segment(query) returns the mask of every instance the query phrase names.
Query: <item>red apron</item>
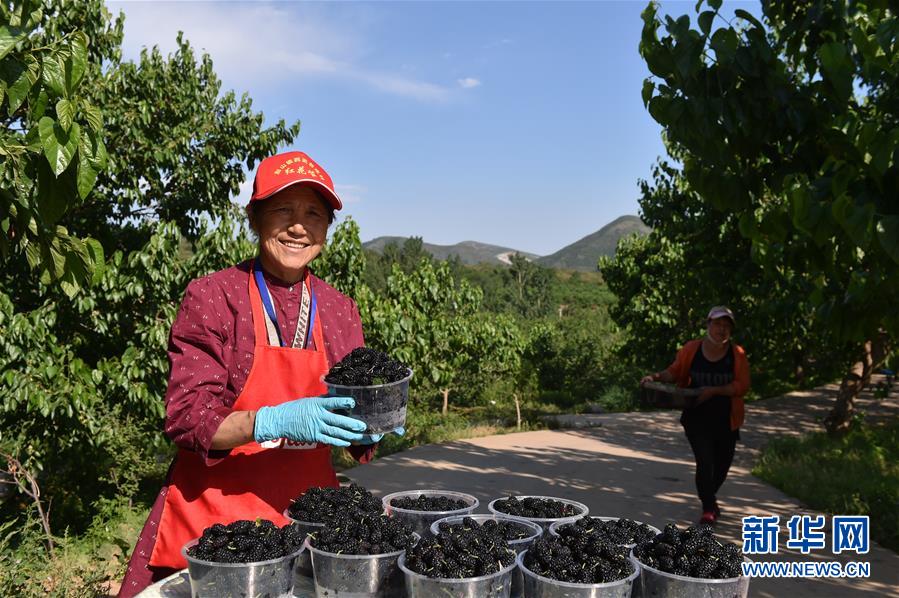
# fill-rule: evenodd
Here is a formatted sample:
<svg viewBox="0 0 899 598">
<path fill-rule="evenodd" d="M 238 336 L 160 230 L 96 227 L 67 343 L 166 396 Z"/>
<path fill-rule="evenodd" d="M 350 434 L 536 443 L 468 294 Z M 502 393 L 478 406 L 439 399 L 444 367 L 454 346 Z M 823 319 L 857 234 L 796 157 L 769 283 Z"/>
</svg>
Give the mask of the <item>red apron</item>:
<svg viewBox="0 0 899 598">
<path fill-rule="evenodd" d="M 149 564 L 155 567 L 183 568 L 187 565 L 180 552 L 187 542 L 202 535 L 203 529 L 215 523 L 226 524 L 239 519 L 267 518 L 280 526 L 288 523 L 282 513 L 292 500 L 312 486 L 339 486 L 331 462 L 331 450 L 327 445 L 292 442 L 282 439 L 261 444 L 253 442 L 234 448 L 221 462 L 210 466 L 195 452 L 180 449 L 177 456 Z M 233 406 L 234 411 L 254 410 L 299 398 L 322 395 L 327 389 L 320 379 L 328 370 L 319 316 L 314 318 L 312 333 L 316 349 L 312 350 L 269 345 L 262 303 L 251 267 L 249 277 L 249 288 L 255 335 L 255 348 L 252 366 L 244 387 Z"/>
</svg>

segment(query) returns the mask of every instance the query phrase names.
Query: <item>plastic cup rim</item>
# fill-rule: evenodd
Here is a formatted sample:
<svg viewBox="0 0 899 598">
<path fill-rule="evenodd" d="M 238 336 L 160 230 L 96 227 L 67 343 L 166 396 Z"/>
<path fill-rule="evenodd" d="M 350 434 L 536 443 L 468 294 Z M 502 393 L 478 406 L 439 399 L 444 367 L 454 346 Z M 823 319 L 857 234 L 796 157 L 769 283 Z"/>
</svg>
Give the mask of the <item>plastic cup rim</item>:
<svg viewBox="0 0 899 598">
<path fill-rule="evenodd" d="M 382 558 L 394 558 L 402 554 L 407 549 L 385 553 L 362 555 L 347 554 L 335 553 L 316 548 L 312 545 L 308 535 L 304 543 L 304 547 L 308 549 L 311 553 L 318 553 L 332 558 L 352 560 L 366 560 L 364 559 L 374 560 Z M 413 546 L 420 540 L 420 535 L 415 532 L 411 532 L 415 538 Z"/>
<path fill-rule="evenodd" d="M 415 490 L 395 492 L 384 496 L 382 499 L 382 504 L 385 514 L 389 508 L 391 512 L 398 512 L 404 514 L 416 515 L 439 516 L 442 518 L 469 513 L 480 506 L 480 501 L 472 495 L 455 491 L 449 491 L 429 489 Z M 435 496 L 459 497 L 467 502 L 469 498 L 474 503 L 467 507 L 446 511 L 425 511 L 402 508 L 391 505 L 390 501 L 396 498 L 405 496 L 406 495 L 415 495 L 419 496 L 426 495 Z"/>
<path fill-rule="evenodd" d="M 551 496 L 535 495 L 515 495 L 519 499 L 529 498 L 548 499 L 563 502 L 574 505 L 579 508 L 583 509 L 583 513 L 575 515 L 558 518 L 532 518 L 510 514 L 499 510 L 494 506 L 497 501 L 506 500 L 510 497 L 502 497 L 494 499 L 488 504 L 488 510 L 494 513 L 516 519 L 542 523 L 549 523 L 565 521 L 573 521 L 589 515 L 589 508 L 584 504 L 574 500 Z"/>
<path fill-rule="evenodd" d="M 289 515 L 289 506 L 283 511 L 282 515 L 286 518 L 292 523 L 295 523 L 310 526 L 319 527 L 323 527 L 327 524 L 323 523 L 312 522 L 306 521 L 298 520 Z"/>
<path fill-rule="evenodd" d="M 407 376 L 397 381 L 376 385 L 344 385 L 332 383 L 325 380 L 326 373 L 320 377 L 320 381 L 330 388 L 351 389 L 355 390 L 364 389 L 377 389 L 390 386 L 395 386 L 411 380 L 414 373 L 411 368 L 407 368 L 408 374 Z"/>
<path fill-rule="evenodd" d="M 718 584 L 733 583 L 745 579 L 752 579 L 748 576 L 742 575 L 730 578 L 717 578 L 713 579 L 683 576 L 667 572 L 661 570 L 642 563 L 634 553 L 634 549 L 632 548 L 628 557 L 642 569 L 650 571 L 661 576 L 675 579 L 681 581 L 704 584 Z M 753 562 L 744 555 L 743 562 Z"/>
<path fill-rule="evenodd" d="M 244 568 L 252 566 L 262 566 L 280 563 L 290 558 L 294 558 L 302 553 L 306 547 L 306 540 L 298 551 L 275 559 L 242 563 L 223 563 L 196 558 L 187 554 L 187 550 L 200 542 L 198 537 L 184 544 L 181 550 L 182 555 L 188 563 L 192 562 L 213 567 L 236 568 Z"/>
<path fill-rule="evenodd" d="M 467 578 L 433 578 L 413 571 L 405 566 L 405 554 L 401 554 L 398 561 L 398 565 L 405 575 L 415 577 L 434 582 L 445 583 L 474 583 L 498 577 L 511 572 L 516 567 L 517 561 L 495 573 L 477 577 Z"/>
<path fill-rule="evenodd" d="M 602 589 L 622 585 L 628 582 L 632 582 L 640 575 L 642 567 L 639 563 L 631 563 L 634 569 L 633 573 L 626 577 L 612 582 L 608 582 L 592 584 L 561 581 L 545 577 L 536 573 L 525 566 L 523 561 L 528 551 L 526 549 L 516 556 L 516 565 L 522 570 L 524 574 L 532 576 L 549 584 L 581 589 Z"/>
<path fill-rule="evenodd" d="M 550 534 L 555 537 L 559 537 L 558 530 L 560 528 L 572 524 L 581 519 L 587 517 L 604 521 L 616 521 L 622 519 L 628 519 L 621 517 L 614 517 L 591 515 L 587 515 L 572 521 L 558 521 L 550 525 L 548 530 Z M 631 521 L 640 524 L 645 525 L 655 532 L 655 535 L 661 534 L 661 530 L 647 523 L 631 519 Z M 637 544 L 635 541 L 634 543 L 622 544 L 616 544 L 619 546 L 623 546 L 629 548 L 634 548 Z"/>
<path fill-rule="evenodd" d="M 502 520 L 527 526 L 536 532 L 530 536 L 513 540 L 507 540 L 507 544 L 512 548 L 519 544 L 535 540 L 543 534 L 543 528 L 538 524 L 527 520 L 515 518 L 504 514 L 492 513 L 487 514 L 478 514 L 454 515 L 442 518 L 432 522 L 430 529 L 431 533 L 436 535 L 440 523 L 455 523 L 460 522 L 464 519 L 470 517 L 476 520 L 480 518 L 485 522 L 489 520 Z"/>
</svg>

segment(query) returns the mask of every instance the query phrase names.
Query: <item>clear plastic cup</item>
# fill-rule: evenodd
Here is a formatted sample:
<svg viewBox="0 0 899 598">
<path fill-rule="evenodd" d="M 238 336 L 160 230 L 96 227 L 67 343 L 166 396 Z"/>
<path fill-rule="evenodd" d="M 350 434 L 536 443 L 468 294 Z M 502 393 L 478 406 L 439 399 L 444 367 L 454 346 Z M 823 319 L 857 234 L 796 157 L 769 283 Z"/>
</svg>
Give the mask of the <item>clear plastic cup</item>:
<svg viewBox="0 0 899 598">
<path fill-rule="evenodd" d="M 517 556 L 516 563 L 524 578 L 524 595 L 528 598 L 629 598 L 632 594 L 633 587 L 641 572 L 640 566 L 634 562 L 634 572 L 626 578 L 613 582 L 594 584 L 587 584 L 567 582 L 548 578 L 540 575 L 528 569 L 523 563 L 528 551 L 524 551 Z"/>
<path fill-rule="evenodd" d="M 412 369 L 408 369 L 409 374 L 401 380 L 385 384 L 365 386 L 349 386 L 330 383 L 322 375 L 321 382 L 327 386 L 327 396 L 347 396 L 355 398 L 355 405 L 352 409 L 344 410 L 335 410 L 335 412 L 363 421 L 367 424 L 366 434 L 381 434 L 390 432 L 397 428 L 405 425 L 409 383 L 413 375 Z"/>
<path fill-rule="evenodd" d="M 532 543 L 544 533 L 540 525 L 532 522 L 514 518 L 505 515 L 489 514 L 479 514 L 477 515 L 454 516 L 441 519 L 431 524 L 431 533 L 437 535 L 440 523 L 447 523 L 453 525 L 462 523 L 464 519 L 471 518 L 482 526 L 487 520 L 506 521 L 525 526 L 532 532 L 525 538 L 507 541 L 508 546 L 518 554 L 528 549 Z M 523 579 L 521 571 L 517 569 L 513 571 L 511 590 L 511 597 L 521 596 L 523 591 Z"/>
<path fill-rule="evenodd" d="M 471 514 L 480 504 L 477 498 L 471 495 L 453 491 L 435 490 L 415 490 L 391 493 L 383 497 L 382 502 L 386 514 L 397 519 L 407 522 L 413 526 L 413 530 L 420 535 L 428 534 L 432 522 L 451 516 Z M 445 497 L 456 500 L 461 500 L 470 505 L 463 508 L 446 511 L 423 511 L 407 509 L 396 507 L 391 504 L 394 499 L 405 498 L 416 498 L 420 496 Z"/>
<path fill-rule="evenodd" d="M 313 546 L 308 537 L 305 545 L 311 557 L 316 593 L 318 597 L 374 598 L 402 596 L 404 585 L 404 577 L 397 564 L 398 559 L 406 550 L 373 555 L 338 554 L 318 549 Z M 420 537 L 415 533 L 416 543 Z"/>
<path fill-rule="evenodd" d="M 692 598 L 698 596 L 705 598 L 746 598 L 748 594 L 750 578 L 745 576 L 723 579 L 707 579 L 687 577 L 665 572 L 641 563 L 631 549 L 630 558 L 633 563 L 641 568 L 641 574 L 638 584 L 641 596 L 657 598 Z M 744 556 L 744 562 L 750 562 Z"/>
<path fill-rule="evenodd" d="M 310 578 L 313 576 L 311 559 L 308 551 L 304 551 L 297 559 L 295 567 L 297 575 L 299 575 Z M 282 512 L 284 517 L 291 521 L 292 525 L 297 526 L 306 533 L 306 537 L 310 533 L 323 529 L 325 524 L 301 521 L 294 519 L 289 515 L 289 507 Z"/>
<path fill-rule="evenodd" d="M 459 579 L 431 578 L 408 569 L 405 565 L 405 554 L 402 554 L 397 564 L 405 576 L 406 597 L 411 598 L 428 598 L 436 596 L 443 598 L 506 598 L 510 596 L 511 590 L 512 575 L 516 565 L 513 563 L 495 573 L 479 577 Z"/>
<path fill-rule="evenodd" d="M 189 542 L 182 548 L 181 553 L 188 565 L 192 598 L 218 598 L 222 596 L 245 598 L 264 596 L 279 598 L 291 596 L 294 583 L 294 567 L 297 557 L 305 551 L 305 545 L 295 552 L 277 559 L 250 563 L 220 563 L 198 559 L 187 554 L 188 550 L 199 542 L 199 537 Z"/>
<path fill-rule="evenodd" d="M 588 507 L 582 503 L 567 499 L 549 496 L 529 495 L 515 495 L 519 499 L 532 498 L 553 500 L 572 505 L 580 511 L 577 515 L 558 518 L 531 518 L 523 517 L 506 513 L 496 508 L 495 504 L 499 501 L 508 499 L 507 497 L 498 498 L 491 501 L 488 505 L 488 510 L 493 513 L 515 519 L 528 521 L 539 524 L 546 531 L 553 523 L 560 522 L 568 522 L 573 521 L 585 516 L 589 513 Z"/>
<path fill-rule="evenodd" d="M 562 527 L 575 523 L 570 521 L 562 521 L 551 524 L 548 531 L 553 536 L 559 536 L 558 530 Z M 622 518 L 613 517 L 591 516 L 589 518 L 602 521 L 616 521 Z M 657 535 L 661 533 L 661 530 L 648 524 L 644 524 Z M 636 543 L 629 543 L 620 545 L 628 548 L 632 548 L 636 546 Z M 642 524 L 643 522 L 632 520 L 638 524 Z"/>
</svg>

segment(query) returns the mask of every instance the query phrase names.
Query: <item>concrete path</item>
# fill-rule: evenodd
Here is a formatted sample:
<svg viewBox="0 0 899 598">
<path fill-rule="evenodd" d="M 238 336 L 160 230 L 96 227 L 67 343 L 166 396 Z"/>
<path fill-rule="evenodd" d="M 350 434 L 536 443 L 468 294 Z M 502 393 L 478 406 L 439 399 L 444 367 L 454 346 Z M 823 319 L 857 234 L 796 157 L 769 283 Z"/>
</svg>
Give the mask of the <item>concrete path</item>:
<svg viewBox="0 0 899 598">
<path fill-rule="evenodd" d="M 380 495 L 402 490 L 434 488 L 461 491 L 475 495 L 482 503 L 477 511 L 486 513 L 489 500 L 513 493 L 557 496 L 587 503 L 591 514 L 628 517 L 661 527 L 670 520 L 686 526 L 698 518 L 699 508 L 693 483 L 694 467 L 692 454 L 678 421 L 678 411 L 572 416 L 573 422 L 588 427 L 499 435 L 437 445 L 421 446 L 342 472 Z M 787 532 L 784 523 L 794 514 L 813 513 L 802 505 L 749 473 L 762 446 L 774 436 L 820 430 L 819 419 L 826 415 L 838 388 L 828 385 L 812 392 L 800 392 L 751 404 L 733 468 L 718 498 L 724 513 L 717 532 L 734 543 L 741 544 L 741 516 L 776 514 L 781 515 L 781 553 L 769 560 L 866 561 L 871 564 L 871 577 L 865 580 L 753 579 L 750 588 L 750 596 L 803 598 L 899 596 L 899 555 L 875 544 L 867 556 L 834 557 L 828 549 L 805 555 L 784 550 Z M 899 401 L 895 395 L 879 402 L 866 396 L 860 403 L 870 420 L 899 418 Z"/>
</svg>

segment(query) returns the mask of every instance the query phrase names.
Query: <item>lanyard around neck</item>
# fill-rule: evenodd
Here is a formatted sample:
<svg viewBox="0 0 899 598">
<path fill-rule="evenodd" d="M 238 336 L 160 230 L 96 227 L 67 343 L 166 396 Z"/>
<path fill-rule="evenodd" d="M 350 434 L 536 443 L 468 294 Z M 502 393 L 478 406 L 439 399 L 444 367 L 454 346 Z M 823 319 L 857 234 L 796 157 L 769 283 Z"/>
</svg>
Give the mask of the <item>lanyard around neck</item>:
<svg viewBox="0 0 899 598">
<path fill-rule="evenodd" d="M 261 260 L 257 259 L 254 262 L 254 275 L 262 303 L 267 315 L 273 323 L 280 347 L 285 347 L 286 345 L 282 336 L 280 327 L 274 305 L 262 272 L 261 264 Z M 309 339 L 313 334 L 316 309 L 316 295 L 312 291 L 310 283 L 311 306 L 308 318 L 308 328 L 302 325 L 304 324 L 302 316 L 298 318 L 297 327 L 292 345 L 292 347 L 296 347 L 301 327 L 308 332 L 302 342 L 303 348 L 309 345 Z M 303 285 L 303 291 L 305 294 L 305 283 L 301 282 Z"/>
</svg>

